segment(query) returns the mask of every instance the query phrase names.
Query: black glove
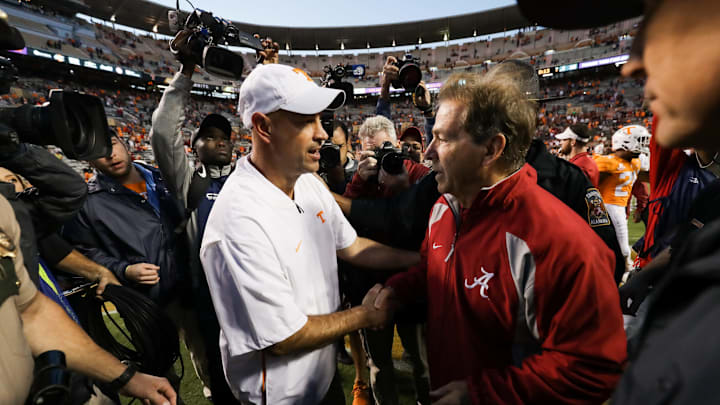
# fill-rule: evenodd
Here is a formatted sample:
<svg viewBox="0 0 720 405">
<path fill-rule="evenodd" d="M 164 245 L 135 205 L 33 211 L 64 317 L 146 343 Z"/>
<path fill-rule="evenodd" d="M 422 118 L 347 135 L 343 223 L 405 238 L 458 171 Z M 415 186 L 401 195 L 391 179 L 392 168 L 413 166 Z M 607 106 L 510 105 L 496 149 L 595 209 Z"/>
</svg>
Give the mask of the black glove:
<svg viewBox="0 0 720 405">
<path fill-rule="evenodd" d="M 652 290 L 655 279 L 652 271 L 641 271 L 636 273 L 631 277 L 619 289 L 620 301 L 622 313 L 626 315 L 636 315 L 638 309 L 642 303 L 647 297 Z"/>
</svg>

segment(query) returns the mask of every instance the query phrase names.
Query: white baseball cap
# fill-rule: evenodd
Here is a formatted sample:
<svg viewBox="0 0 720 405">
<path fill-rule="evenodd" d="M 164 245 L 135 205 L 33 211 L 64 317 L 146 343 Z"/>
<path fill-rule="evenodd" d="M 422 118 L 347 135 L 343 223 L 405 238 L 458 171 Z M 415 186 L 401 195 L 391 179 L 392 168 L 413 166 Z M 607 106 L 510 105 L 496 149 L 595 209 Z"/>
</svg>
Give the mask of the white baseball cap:
<svg viewBox="0 0 720 405">
<path fill-rule="evenodd" d="M 555 138 L 559 140 L 564 140 L 568 139 L 577 140 L 587 143 L 589 140 L 589 138 L 583 138 L 581 137 L 577 134 L 569 127 L 567 127 L 566 130 L 561 133 L 556 135 Z"/>
<path fill-rule="evenodd" d="M 244 126 L 248 128 L 252 127 L 251 116 L 257 112 L 268 114 L 280 110 L 307 115 L 317 114 L 326 109 L 334 110 L 339 108 L 345 103 L 345 94 L 343 90 L 320 87 L 301 69 L 279 64 L 270 64 L 266 65 L 258 65 L 245 79 L 240 89 L 238 112 L 242 118 Z"/>
</svg>

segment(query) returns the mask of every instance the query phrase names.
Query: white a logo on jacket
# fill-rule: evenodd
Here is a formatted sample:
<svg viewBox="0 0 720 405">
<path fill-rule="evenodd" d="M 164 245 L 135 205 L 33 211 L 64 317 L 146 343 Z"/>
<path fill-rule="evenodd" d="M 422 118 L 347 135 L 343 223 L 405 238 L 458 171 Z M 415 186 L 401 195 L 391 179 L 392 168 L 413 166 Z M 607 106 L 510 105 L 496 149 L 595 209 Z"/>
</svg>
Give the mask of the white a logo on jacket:
<svg viewBox="0 0 720 405">
<path fill-rule="evenodd" d="M 468 279 L 465 279 L 465 287 L 469 289 L 473 289 L 478 286 L 480 286 L 480 295 L 484 298 L 488 298 L 487 294 L 486 294 L 489 287 L 488 284 L 490 280 L 494 277 L 494 273 L 489 273 L 484 270 L 484 267 L 481 267 L 481 270 L 484 276 L 478 277 L 474 277 L 474 280 L 472 284 L 468 284 Z"/>
</svg>

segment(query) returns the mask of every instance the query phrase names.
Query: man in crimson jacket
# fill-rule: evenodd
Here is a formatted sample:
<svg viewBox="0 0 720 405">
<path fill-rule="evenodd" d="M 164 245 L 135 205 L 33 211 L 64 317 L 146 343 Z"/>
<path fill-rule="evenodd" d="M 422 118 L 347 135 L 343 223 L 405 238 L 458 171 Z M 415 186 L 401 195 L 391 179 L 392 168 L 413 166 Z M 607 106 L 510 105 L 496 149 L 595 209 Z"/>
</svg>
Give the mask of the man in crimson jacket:
<svg viewBox="0 0 720 405">
<path fill-rule="evenodd" d="M 433 207 L 423 248 L 421 265 L 389 279 L 374 304 L 380 308 L 414 301 L 421 296 L 428 299 L 428 353 L 433 404 L 491 404 L 602 403 L 609 397 L 620 376 L 626 356 L 626 346 L 620 309 L 614 301 L 619 298 L 613 279 L 613 255 L 578 214 L 537 185 L 535 170 L 523 161 L 534 132 L 535 114 L 532 106 L 512 82 L 501 80 L 487 81 L 474 74 L 453 75 L 441 89 L 433 141 L 426 152 L 437 174 L 438 190 L 444 194 Z"/>
</svg>

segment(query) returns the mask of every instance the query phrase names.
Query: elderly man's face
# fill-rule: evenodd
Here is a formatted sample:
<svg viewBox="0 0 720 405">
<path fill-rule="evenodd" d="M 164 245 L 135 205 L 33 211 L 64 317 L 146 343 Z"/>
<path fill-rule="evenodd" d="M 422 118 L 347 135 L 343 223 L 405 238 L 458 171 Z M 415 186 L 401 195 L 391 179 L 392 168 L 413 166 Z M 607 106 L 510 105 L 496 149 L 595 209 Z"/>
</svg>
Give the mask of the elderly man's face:
<svg viewBox="0 0 720 405">
<path fill-rule="evenodd" d="M 438 192 L 443 193 L 449 193 L 457 196 L 462 194 L 467 187 L 478 182 L 483 170 L 480 157 L 486 154 L 487 150 L 485 146 L 474 143 L 470 134 L 462 127 L 463 117 L 467 108 L 462 102 L 455 100 L 448 100 L 440 103 L 436 116 L 436 120 L 433 130 L 434 137 L 426 152 L 426 158 L 433 162 L 433 170 L 437 172 L 436 180 L 438 184 Z"/>
<path fill-rule="evenodd" d="M 659 119 L 655 134 L 657 143 L 666 147 L 688 147 L 692 146 L 716 150 L 720 149 L 720 45 L 720 0 L 659 0 L 657 6 L 650 6 L 644 22 L 643 31 L 633 50 L 634 57 L 622 68 L 624 76 L 646 74 L 645 96 L 650 108 Z"/>
<path fill-rule="evenodd" d="M 383 143 L 387 141 L 396 144 L 386 130 L 380 130 L 373 133 L 364 134 L 361 137 L 362 151 L 369 151 L 379 147 L 383 145 Z"/>
</svg>

